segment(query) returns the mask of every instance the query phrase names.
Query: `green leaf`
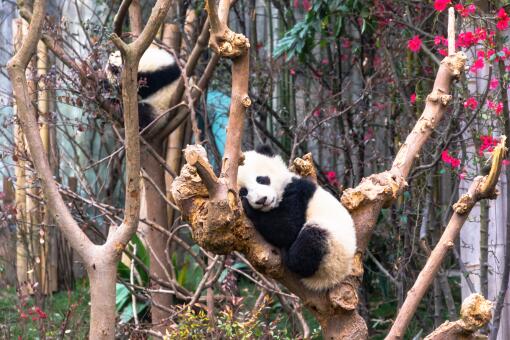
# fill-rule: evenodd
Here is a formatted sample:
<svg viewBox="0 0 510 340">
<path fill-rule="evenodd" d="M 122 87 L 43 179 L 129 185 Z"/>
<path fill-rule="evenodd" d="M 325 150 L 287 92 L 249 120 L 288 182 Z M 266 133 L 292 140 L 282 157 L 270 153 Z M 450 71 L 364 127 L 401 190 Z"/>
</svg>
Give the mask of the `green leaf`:
<svg viewBox="0 0 510 340">
<path fill-rule="evenodd" d="M 341 36 L 340 35 L 342 31 L 343 25 L 343 18 L 341 17 L 340 16 L 337 20 L 335 27 L 334 33 L 335 37 Z"/>
<path fill-rule="evenodd" d="M 127 323 L 132 320 L 134 316 L 133 311 L 132 305 L 128 303 L 123 309 L 119 316 L 120 322 L 121 324 L 126 323 Z M 149 302 L 141 302 L 136 304 L 136 311 L 137 315 L 139 315 L 149 306 Z"/>
<path fill-rule="evenodd" d="M 119 262 L 117 268 L 117 272 L 120 277 L 125 280 L 129 280 L 130 276 L 130 268 L 125 264 L 121 262 Z"/>
<path fill-rule="evenodd" d="M 116 312 L 120 312 L 127 302 L 130 297 L 130 292 L 126 287 L 126 286 L 120 283 L 116 283 Z"/>
</svg>

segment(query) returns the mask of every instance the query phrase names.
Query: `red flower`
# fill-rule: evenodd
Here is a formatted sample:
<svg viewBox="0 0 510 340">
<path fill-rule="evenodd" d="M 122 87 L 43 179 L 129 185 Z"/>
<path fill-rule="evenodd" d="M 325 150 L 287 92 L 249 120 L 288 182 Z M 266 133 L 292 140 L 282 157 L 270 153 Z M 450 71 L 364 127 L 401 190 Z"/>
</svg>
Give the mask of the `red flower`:
<svg viewBox="0 0 510 340">
<path fill-rule="evenodd" d="M 447 49 L 441 49 L 437 51 L 439 52 L 438 53 L 442 55 L 443 56 L 448 56 L 448 52 Z"/>
<path fill-rule="evenodd" d="M 410 99 L 411 104 L 415 104 L 416 102 L 417 97 L 416 93 L 412 93 L 414 94 L 411 94 Z"/>
<path fill-rule="evenodd" d="M 454 169 L 455 168 L 459 167 L 461 163 L 460 159 L 454 157 L 449 154 L 448 150 L 444 150 L 441 155 L 443 162 L 444 162 L 451 165 Z"/>
<path fill-rule="evenodd" d="M 473 97 L 469 97 L 464 103 L 464 107 L 466 108 L 470 108 L 472 110 L 476 109 L 478 105 L 478 104 L 477 100 Z"/>
<path fill-rule="evenodd" d="M 502 58 L 503 60 L 509 57 L 510 57 L 510 49 L 506 48 L 508 47 L 503 47 L 500 53 L 500 54 L 504 54 L 501 56 L 501 60 Z"/>
<path fill-rule="evenodd" d="M 335 185 L 335 186 L 338 185 L 338 181 L 336 176 L 336 172 L 332 171 L 328 171 L 326 174 L 326 176 L 330 184 Z"/>
<path fill-rule="evenodd" d="M 446 9 L 446 8 L 449 4 L 452 1 L 450 0 L 435 0 L 434 5 L 434 9 L 440 12 L 441 12 Z"/>
<path fill-rule="evenodd" d="M 459 13 L 462 17 L 466 17 L 470 15 L 475 13 L 476 9 L 476 6 L 473 4 L 467 5 L 469 6 L 465 7 L 461 4 L 456 4 L 454 7 L 456 11 L 460 12 Z"/>
<path fill-rule="evenodd" d="M 468 48 L 472 46 L 477 43 L 478 39 L 477 35 L 470 31 L 466 31 L 468 32 L 459 33 L 458 37 L 457 44 L 460 47 Z"/>
<path fill-rule="evenodd" d="M 408 41 L 408 48 L 413 52 L 418 52 L 421 48 L 422 42 L 419 36 L 418 35 L 414 35 L 413 38 Z"/>
<path fill-rule="evenodd" d="M 44 319 L 48 318 L 47 317 L 47 315 L 40 307 L 36 306 L 37 307 L 34 307 L 36 313 L 38 314 L 39 318 Z"/>
<path fill-rule="evenodd" d="M 500 8 L 498 12 L 497 13 L 497 17 L 498 21 L 496 25 L 499 30 L 504 30 L 508 28 L 510 20 L 510 18 L 506 12 L 504 8 Z"/>
<path fill-rule="evenodd" d="M 494 110 L 497 116 L 500 116 L 503 110 L 503 103 L 501 102 L 499 102 Z"/>
<path fill-rule="evenodd" d="M 442 157 L 443 162 L 450 163 L 451 156 L 449 155 L 448 150 L 444 150 L 441 155 Z"/>
<path fill-rule="evenodd" d="M 497 116 L 501 115 L 501 114 L 503 110 L 503 103 L 501 102 L 494 102 L 490 100 L 487 100 L 487 105 L 489 109 L 494 111 Z"/>
<path fill-rule="evenodd" d="M 499 80 L 497 79 L 492 79 L 489 86 L 491 90 L 492 90 L 496 89 L 499 85 Z"/>
<path fill-rule="evenodd" d="M 28 315 L 26 313 L 22 312 L 20 312 L 20 318 L 23 319 L 28 319 Z"/>
<path fill-rule="evenodd" d="M 470 69 L 471 72 L 476 73 L 478 70 L 483 69 L 484 65 L 484 61 L 483 58 L 478 58 L 473 64 Z"/>
<path fill-rule="evenodd" d="M 476 11 L 476 6 L 473 4 L 471 4 L 466 7 L 466 11 L 468 15 L 474 14 Z"/>
<path fill-rule="evenodd" d="M 481 142 L 482 142 L 479 149 L 479 154 L 482 155 L 484 151 L 491 152 L 493 151 L 495 146 L 499 143 L 499 140 L 489 135 L 482 135 L 484 136 L 480 136 Z"/>
<path fill-rule="evenodd" d="M 505 159 L 502 161 L 502 165 L 506 166 L 510 165 L 510 160 Z"/>
<path fill-rule="evenodd" d="M 452 157 L 451 164 L 451 166 L 455 168 L 459 167 L 461 163 L 460 159 L 457 159 Z"/>
<path fill-rule="evenodd" d="M 295 76 L 296 72 L 294 68 L 291 68 L 290 70 L 290 74 L 293 76 Z"/>
<path fill-rule="evenodd" d="M 435 36 L 434 40 L 434 44 L 437 45 L 441 44 L 444 38 L 445 37 L 439 36 Z"/>
<path fill-rule="evenodd" d="M 481 28 L 476 28 L 475 30 L 475 34 L 477 38 L 477 39 L 482 40 L 486 40 L 487 38 L 487 33 L 485 29 Z"/>
</svg>

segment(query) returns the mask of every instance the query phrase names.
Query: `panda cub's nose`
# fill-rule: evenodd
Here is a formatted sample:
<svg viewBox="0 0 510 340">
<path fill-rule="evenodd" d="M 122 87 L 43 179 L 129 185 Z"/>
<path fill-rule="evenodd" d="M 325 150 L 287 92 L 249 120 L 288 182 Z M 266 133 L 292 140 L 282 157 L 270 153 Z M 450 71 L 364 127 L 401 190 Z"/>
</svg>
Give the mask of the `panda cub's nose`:
<svg viewBox="0 0 510 340">
<path fill-rule="evenodd" d="M 265 196 L 261 198 L 257 201 L 256 200 L 256 204 L 260 204 L 261 205 L 265 204 L 267 200 L 267 196 Z"/>
</svg>

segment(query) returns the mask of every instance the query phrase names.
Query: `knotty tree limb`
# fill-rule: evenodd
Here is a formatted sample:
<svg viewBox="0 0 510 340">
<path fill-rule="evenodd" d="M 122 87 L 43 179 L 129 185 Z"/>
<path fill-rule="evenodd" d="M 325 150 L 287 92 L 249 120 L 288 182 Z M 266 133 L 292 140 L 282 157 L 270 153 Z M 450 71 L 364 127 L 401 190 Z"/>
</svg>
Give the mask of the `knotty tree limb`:
<svg viewBox="0 0 510 340">
<path fill-rule="evenodd" d="M 247 53 L 242 52 L 250 46 L 246 38 L 230 31 L 226 25 L 226 16 L 223 11 L 228 0 L 221 0 L 218 13 L 211 0 L 206 4 L 211 24 L 210 47 L 221 55 L 233 58 L 232 106 L 230 114 L 225 155 L 220 176 L 217 178 L 210 172 L 204 149 L 198 146 L 188 146 L 185 152 L 196 151 L 202 159 L 193 161 L 194 166 L 187 163 L 172 184 L 172 193 L 185 219 L 191 223 L 194 238 L 202 247 L 216 253 L 222 254 L 238 251 L 242 252 L 257 270 L 276 279 L 299 297 L 312 312 L 321 324 L 324 337 L 328 339 L 365 339 L 368 335 L 367 326 L 356 310 L 359 301 L 357 291 L 363 276 L 362 258 L 382 207 L 390 205 L 406 187 L 406 178 L 421 149 L 441 120 L 451 99 L 449 93 L 451 84 L 464 70 L 466 56 L 460 52 L 444 58 L 440 65 L 432 91 L 427 98 L 424 112 L 402 146 L 390 170 L 364 178 L 356 188 L 346 190 L 341 201 L 350 211 L 355 223 L 358 247 L 351 275 L 337 287 L 325 293 L 319 293 L 306 289 L 296 275 L 288 271 L 282 264 L 279 250 L 268 244 L 255 230 L 247 218 L 241 214 L 240 203 L 236 191 L 236 175 L 242 135 L 244 107 L 249 106 L 249 97 L 245 97 L 248 81 Z M 296 172 L 305 169 L 301 164 L 295 165 Z M 308 172 L 306 176 L 314 173 Z"/>
<path fill-rule="evenodd" d="M 460 339 L 481 339 L 475 334 L 479 329 L 483 327 L 491 320 L 492 314 L 492 303 L 479 294 L 472 294 L 465 299 L 461 308 L 461 319 L 454 322 L 447 321 L 441 325 L 423 340 L 437 340 Z"/>
<path fill-rule="evenodd" d="M 170 0 L 158 0 L 146 26 L 138 39 L 127 46 L 115 33 L 112 38 L 122 52 L 126 63 L 122 76 L 125 131 L 126 163 L 126 193 L 124 221 L 119 227 L 111 226 L 105 245 L 96 245 L 91 242 L 73 218 L 58 190 L 39 132 L 36 110 L 30 98 L 25 71 L 30 60 L 34 54 L 40 37 L 45 16 L 46 0 L 36 0 L 33 5 L 33 13 L 28 13 L 20 0 L 20 7 L 24 14 L 31 18 L 29 29 L 21 47 L 8 63 L 7 68 L 11 80 L 21 126 L 26 139 L 37 174 L 41 180 L 44 196 L 50 213 L 72 246 L 82 258 L 86 266 L 90 281 L 91 304 L 90 339 L 113 339 L 115 334 L 115 289 L 117 264 L 124 248 L 135 232 L 138 224 L 140 205 L 140 157 L 138 131 L 137 83 L 137 69 L 138 61 L 153 39 L 170 6 Z"/>
<path fill-rule="evenodd" d="M 470 211 L 479 200 L 488 198 L 492 199 L 496 198 L 496 185 L 505 155 L 506 151 L 505 146 L 506 137 L 504 135 L 497 147 L 494 149 L 491 170 L 488 176 L 477 176 L 469 188 L 467 193 L 463 195 L 453 207 L 454 213 L 451 218 L 441 237 L 415 282 L 413 286 L 408 292 L 407 296 L 386 339 L 390 340 L 403 338 L 406 330 L 419 304 L 439 270 L 443 260 L 447 254 L 449 250 L 453 247 L 462 227 L 469 216 Z"/>
</svg>

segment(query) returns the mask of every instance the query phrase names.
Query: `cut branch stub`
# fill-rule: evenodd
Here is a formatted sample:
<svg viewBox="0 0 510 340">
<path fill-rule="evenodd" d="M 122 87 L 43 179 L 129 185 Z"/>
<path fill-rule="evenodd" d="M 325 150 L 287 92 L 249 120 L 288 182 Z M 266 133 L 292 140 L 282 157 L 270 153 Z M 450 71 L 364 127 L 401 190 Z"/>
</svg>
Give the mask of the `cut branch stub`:
<svg viewBox="0 0 510 340">
<path fill-rule="evenodd" d="M 202 146 L 196 145 L 188 145 L 184 151 L 184 154 L 187 164 L 195 168 L 198 174 L 206 187 L 208 191 L 212 195 L 218 188 L 218 179 L 214 173 L 212 168 L 207 159 L 207 155 L 205 150 Z"/>
<path fill-rule="evenodd" d="M 209 42 L 209 47 L 216 53 L 223 57 L 232 58 L 238 57 L 246 53 L 250 46 L 249 40 L 242 34 L 234 32 L 227 27 L 221 32 L 215 33 L 211 32 L 211 36 Z M 246 102 L 245 106 L 248 107 L 251 103 Z"/>
<path fill-rule="evenodd" d="M 491 320 L 492 314 L 492 303 L 479 294 L 472 294 L 464 300 L 461 309 L 461 319 L 454 322 L 447 321 L 441 325 L 433 332 L 426 337 L 425 340 L 468 339 L 474 339 L 478 338 L 475 333 L 481 328 L 485 326 Z"/>
<path fill-rule="evenodd" d="M 454 78 L 458 78 L 463 72 L 466 64 L 467 56 L 462 52 L 457 52 L 456 54 L 450 55 L 442 60 L 440 64 L 446 64 L 446 65 L 451 71 Z"/>
<path fill-rule="evenodd" d="M 290 169 L 292 171 L 303 177 L 306 177 L 317 184 L 317 175 L 315 167 L 313 163 L 312 153 L 308 153 L 302 157 L 294 159 L 293 163 Z"/>
<path fill-rule="evenodd" d="M 381 173 L 372 175 L 362 179 L 361 183 L 355 188 L 350 188 L 345 190 L 341 198 L 342 204 L 351 212 L 364 204 L 370 204 L 377 200 L 381 200 L 390 203 L 397 198 L 399 193 L 408 185 L 403 178 L 386 171 Z"/>
</svg>

